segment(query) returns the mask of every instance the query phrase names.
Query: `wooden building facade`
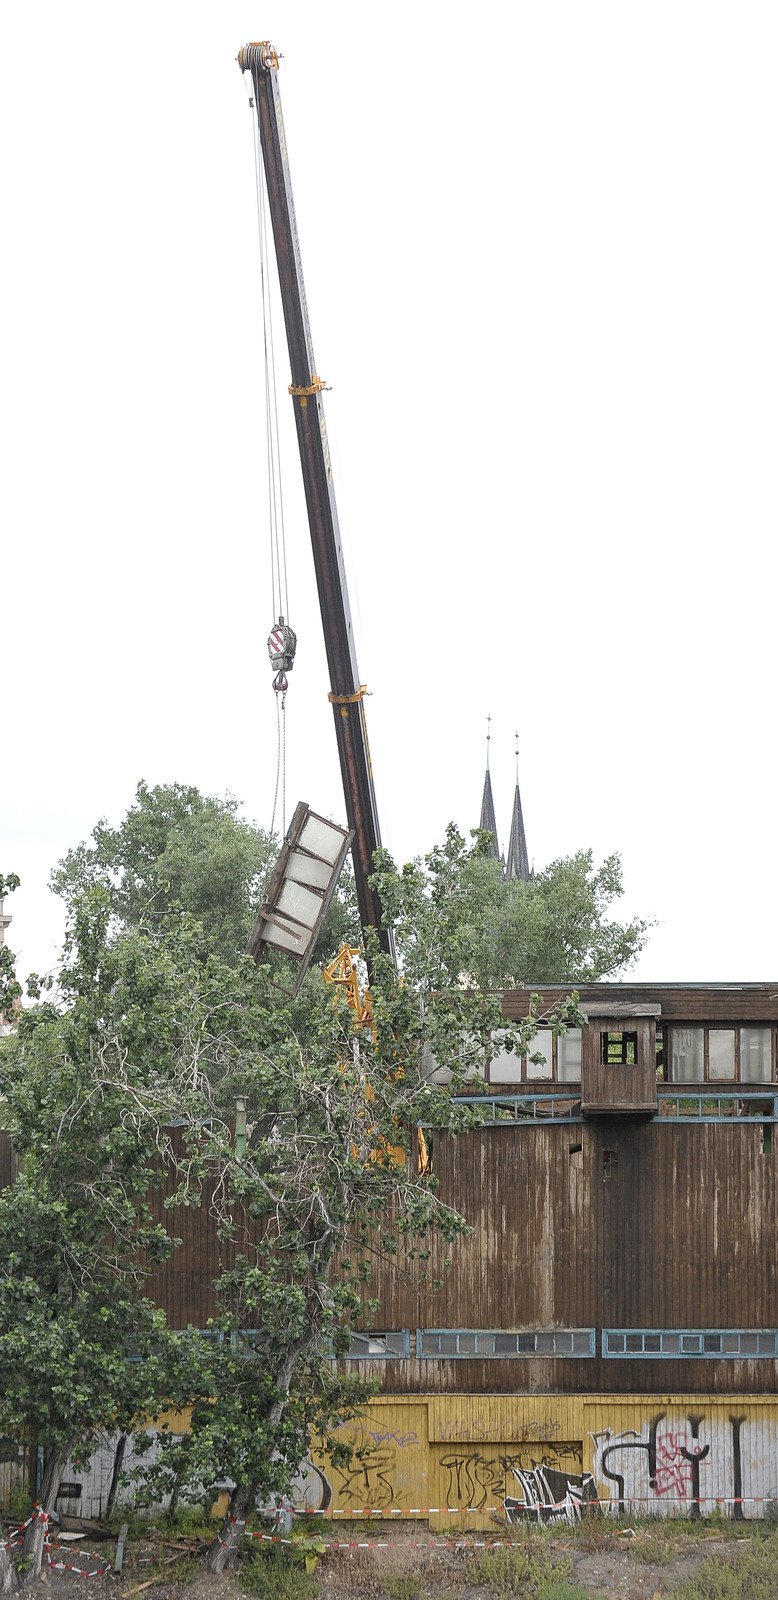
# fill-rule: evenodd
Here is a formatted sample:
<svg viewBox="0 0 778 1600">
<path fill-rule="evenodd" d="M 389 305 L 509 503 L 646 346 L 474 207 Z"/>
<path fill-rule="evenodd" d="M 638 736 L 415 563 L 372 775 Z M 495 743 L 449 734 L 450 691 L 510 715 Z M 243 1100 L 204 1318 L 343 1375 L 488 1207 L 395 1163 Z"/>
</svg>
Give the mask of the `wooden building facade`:
<svg viewBox="0 0 778 1600">
<path fill-rule="evenodd" d="M 375 1473 L 377 1493 L 408 1471 L 409 1436 L 418 1439 L 417 1495 L 429 1505 L 477 1504 L 484 1518 L 577 1515 L 584 1499 L 645 1511 L 705 1513 L 717 1504 L 735 1516 L 759 1516 L 778 1496 L 778 1244 L 774 1139 L 778 1117 L 778 983 L 757 985 L 596 985 L 579 991 L 585 1026 L 556 1039 L 540 1026 L 531 1057 L 497 1056 L 473 1092 L 485 1120 L 477 1132 L 433 1138 L 433 1165 L 443 1199 L 464 1213 L 473 1231 L 457 1244 L 448 1272 L 436 1246 L 425 1279 L 385 1269 L 379 1284 L 380 1310 L 363 1336 L 358 1369 L 381 1382 L 382 1404 L 374 1407 L 376 1452 L 388 1449 L 394 1460 Z M 529 992 L 505 994 L 504 1015 L 517 1021 L 529 1013 Z M 564 990 L 544 990 L 541 1011 L 552 1008 Z"/>
<path fill-rule="evenodd" d="M 441 1199 L 462 1211 L 472 1231 L 455 1245 L 447 1271 L 440 1243 L 422 1270 L 385 1266 L 371 1289 L 379 1304 L 355 1335 L 348 1366 L 380 1382 L 380 1397 L 358 1422 L 346 1426 L 361 1447 L 358 1469 L 341 1469 L 314 1454 L 300 1479 L 297 1496 L 308 1508 L 354 1514 L 369 1507 L 399 1516 L 428 1512 L 432 1525 L 450 1523 L 453 1505 L 474 1525 L 533 1517 L 577 1516 L 585 1500 L 644 1511 L 710 1510 L 718 1504 L 735 1516 L 754 1516 L 778 1501 L 778 1221 L 776 1202 L 778 1094 L 778 989 L 775 985 L 597 985 L 579 990 L 585 1026 L 555 1039 L 541 1023 L 529 1058 L 498 1054 L 467 1096 L 481 1105 L 482 1126 L 456 1137 L 435 1133 L 431 1157 Z M 153 1291 L 174 1326 L 204 1326 L 216 1309 L 211 1285 L 226 1261 L 206 1203 L 175 1218 L 183 1244 L 155 1274 Z M 528 991 L 504 995 L 505 1017 L 520 1020 L 530 1008 Z M 0 1182 L 12 1175 L 7 1142 L 0 1136 Z M 551 1010 L 565 990 L 548 989 L 541 1010 Z"/>
</svg>

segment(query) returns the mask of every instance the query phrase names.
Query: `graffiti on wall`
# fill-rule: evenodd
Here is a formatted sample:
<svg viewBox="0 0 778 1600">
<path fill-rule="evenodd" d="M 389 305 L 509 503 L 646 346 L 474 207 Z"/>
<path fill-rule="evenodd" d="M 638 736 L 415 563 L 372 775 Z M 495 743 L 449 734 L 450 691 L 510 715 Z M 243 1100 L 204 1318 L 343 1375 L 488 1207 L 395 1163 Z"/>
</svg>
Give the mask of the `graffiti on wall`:
<svg viewBox="0 0 778 1600">
<path fill-rule="evenodd" d="M 468 1507 L 493 1513 L 501 1508 L 509 1522 L 577 1520 L 585 1503 L 596 1500 L 596 1489 L 591 1475 L 582 1472 L 582 1447 L 580 1443 L 559 1443 L 551 1446 L 536 1442 L 521 1449 L 510 1443 L 495 1451 L 480 1452 L 468 1448 L 443 1452 L 439 1461 L 449 1507 Z"/>
<path fill-rule="evenodd" d="M 574 1474 L 543 1466 L 528 1470 L 514 1469 L 514 1476 L 522 1492 L 522 1498 L 505 1497 L 504 1508 L 509 1522 L 533 1521 L 547 1523 L 565 1522 L 572 1523 L 579 1521 L 585 1510 L 599 1514 L 597 1489 L 593 1476 L 589 1473 Z"/>
<path fill-rule="evenodd" d="M 503 1419 L 497 1426 L 483 1419 L 477 1414 L 468 1416 L 467 1420 L 457 1416 L 440 1425 L 439 1439 L 448 1442 L 499 1442 L 536 1443 L 553 1442 L 559 1438 L 561 1430 L 559 1421 L 554 1418 L 532 1419 L 524 1423 L 520 1423 L 506 1431 L 506 1424 Z"/>
<path fill-rule="evenodd" d="M 737 1520 L 764 1514 L 764 1506 L 775 1498 L 778 1475 L 778 1450 L 774 1423 L 766 1419 L 750 1420 L 744 1415 L 718 1413 L 711 1417 L 691 1411 L 684 1414 L 657 1412 L 637 1430 L 605 1431 L 591 1435 L 594 1447 L 593 1469 L 603 1495 L 618 1512 L 633 1506 L 653 1514 L 686 1512 L 693 1517 L 703 1516 L 720 1506 Z"/>
</svg>

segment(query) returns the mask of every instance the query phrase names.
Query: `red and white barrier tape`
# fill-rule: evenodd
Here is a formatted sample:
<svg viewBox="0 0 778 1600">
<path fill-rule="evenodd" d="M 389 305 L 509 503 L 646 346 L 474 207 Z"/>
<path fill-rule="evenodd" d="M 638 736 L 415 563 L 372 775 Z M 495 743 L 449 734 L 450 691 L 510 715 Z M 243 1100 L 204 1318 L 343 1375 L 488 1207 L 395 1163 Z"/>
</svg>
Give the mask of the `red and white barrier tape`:
<svg viewBox="0 0 778 1600">
<path fill-rule="evenodd" d="M 51 1551 L 64 1549 L 65 1547 L 53 1544 L 48 1529 L 52 1515 L 43 1511 L 38 1505 L 34 1505 L 31 1513 L 24 1523 L 17 1526 L 10 1534 L 7 1540 L 0 1542 L 0 1549 L 11 1547 L 37 1518 L 43 1525 L 44 1560 L 52 1569 L 60 1571 L 70 1571 L 84 1577 L 102 1576 L 111 1570 L 110 1565 L 100 1566 L 90 1569 L 68 1562 L 53 1559 Z M 92 1552 L 82 1551 L 83 1555 L 94 1561 L 99 1559 Z"/>
<path fill-rule="evenodd" d="M 624 1495 L 620 1497 L 598 1497 L 574 1502 L 584 1510 L 589 1506 L 617 1509 L 621 1505 L 629 1507 L 641 1504 L 650 1504 L 656 1509 L 669 1504 L 677 1504 L 691 1508 L 706 1505 L 724 1506 L 770 1504 L 778 1504 L 778 1495 L 766 1496 L 720 1496 L 702 1493 L 698 1496 L 668 1495 Z M 363 1517 L 377 1518 L 472 1514 L 483 1515 L 506 1515 L 505 1505 L 489 1506 L 446 1506 L 422 1508 L 409 1508 L 389 1507 L 381 1508 L 361 1507 L 324 1509 L 307 1507 L 293 1507 L 294 1516 L 319 1516 L 328 1519 L 338 1517 Z M 529 1513 L 559 1511 L 567 1505 L 566 1499 L 557 1502 L 517 1503 Z"/>
<path fill-rule="evenodd" d="M 462 1543 L 458 1536 L 448 1536 L 435 1539 L 415 1540 L 405 1539 L 381 1541 L 346 1541 L 330 1540 L 322 1541 L 323 1547 L 328 1550 L 355 1549 L 419 1548 L 444 1550 Z M 470 1536 L 466 1548 L 471 1549 L 496 1548 L 524 1546 L 521 1540 L 489 1539 L 477 1540 Z M 280 1543 L 286 1545 L 295 1545 L 297 1541 L 288 1537 L 257 1532 L 249 1530 L 245 1536 L 264 1542 Z"/>
</svg>

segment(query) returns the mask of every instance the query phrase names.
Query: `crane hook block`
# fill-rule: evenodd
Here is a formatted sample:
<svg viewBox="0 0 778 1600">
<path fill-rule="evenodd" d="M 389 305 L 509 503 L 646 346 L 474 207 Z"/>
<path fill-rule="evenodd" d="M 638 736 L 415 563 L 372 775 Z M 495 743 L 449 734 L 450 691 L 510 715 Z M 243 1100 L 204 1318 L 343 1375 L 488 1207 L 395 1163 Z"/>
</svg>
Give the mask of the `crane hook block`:
<svg viewBox="0 0 778 1600">
<path fill-rule="evenodd" d="M 279 615 L 278 622 L 274 625 L 268 638 L 267 645 L 271 666 L 276 673 L 272 686 L 279 692 L 286 692 L 287 685 L 286 673 L 293 668 L 297 642 L 296 633 L 285 623 L 283 615 Z"/>
</svg>

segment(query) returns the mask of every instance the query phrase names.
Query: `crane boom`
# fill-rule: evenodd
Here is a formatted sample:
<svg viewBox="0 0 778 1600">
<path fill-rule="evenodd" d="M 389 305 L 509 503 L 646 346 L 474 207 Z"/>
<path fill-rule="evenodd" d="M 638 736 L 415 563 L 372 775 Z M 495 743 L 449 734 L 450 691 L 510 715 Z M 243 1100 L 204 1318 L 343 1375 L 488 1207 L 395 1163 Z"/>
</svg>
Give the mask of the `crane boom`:
<svg viewBox="0 0 778 1600">
<path fill-rule="evenodd" d="M 278 56 L 268 43 L 246 45 L 237 56 L 242 71 L 251 73 L 291 368 L 293 403 L 330 681 L 330 691 L 349 826 L 353 831 L 352 857 L 362 930 L 377 929 L 383 947 L 391 952 L 391 936 L 381 928 L 381 904 L 369 882 L 374 852 L 381 842 L 367 732 L 364 701 L 365 687 L 360 683 L 342 550 L 322 395 L 325 385 L 316 373 L 277 76 Z"/>
</svg>

